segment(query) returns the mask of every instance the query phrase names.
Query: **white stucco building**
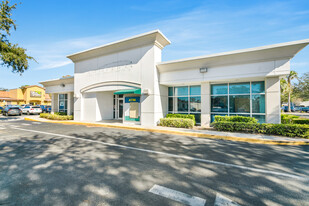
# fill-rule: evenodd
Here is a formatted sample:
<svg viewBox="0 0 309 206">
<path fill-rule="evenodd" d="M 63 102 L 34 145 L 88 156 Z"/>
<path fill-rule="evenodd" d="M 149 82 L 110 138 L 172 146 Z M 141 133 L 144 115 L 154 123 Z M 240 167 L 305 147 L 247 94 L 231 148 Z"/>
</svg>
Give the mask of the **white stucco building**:
<svg viewBox="0 0 309 206">
<path fill-rule="evenodd" d="M 215 115 L 236 115 L 253 116 L 261 122 L 280 123 L 280 78 L 290 73 L 290 60 L 309 43 L 309 39 L 272 45 L 196 57 L 165 62 L 161 62 L 161 50 L 171 42 L 158 30 L 153 31 L 66 56 L 74 62 L 74 76 L 41 82 L 46 88 L 46 93 L 50 93 L 52 97 L 52 112 L 62 111 L 70 114 L 74 113 L 74 119 L 80 121 L 97 121 L 117 119 L 129 123 L 153 126 L 168 113 L 174 113 L 195 114 L 198 123 L 204 126 L 208 126 Z"/>
</svg>

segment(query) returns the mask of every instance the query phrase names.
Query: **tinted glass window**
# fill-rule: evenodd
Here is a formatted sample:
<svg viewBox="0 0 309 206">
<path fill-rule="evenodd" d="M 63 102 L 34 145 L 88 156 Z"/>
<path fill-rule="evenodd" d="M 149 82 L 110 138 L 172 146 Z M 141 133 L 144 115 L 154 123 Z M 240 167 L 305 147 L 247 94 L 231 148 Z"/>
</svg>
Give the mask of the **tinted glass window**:
<svg viewBox="0 0 309 206">
<path fill-rule="evenodd" d="M 258 121 L 258 123 L 265 123 L 265 115 L 252 115 L 252 117 L 256 118 Z"/>
<path fill-rule="evenodd" d="M 180 112 L 185 111 L 183 112 L 188 112 L 188 97 L 178 97 L 177 99 L 176 97 L 177 105 L 177 111 Z"/>
<path fill-rule="evenodd" d="M 186 86 L 182 86 L 184 87 L 175 87 L 175 96 L 188 96 L 188 87 Z"/>
<path fill-rule="evenodd" d="M 226 96 L 212 96 L 211 99 L 211 112 L 228 112 L 228 97 Z"/>
<path fill-rule="evenodd" d="M 168 100 L 168 111 L 173 111 L 173 97 L 169 97 Z"/>
<path fill-rule="evenodd" d="M 250 95 L 233 95 L 229 97 L 230 99 L 230 112 L 239 113 L 250 113 Z"/>
<path fill-rule="evenodd" d="M 250 83 L 232 83 L 234 84 L 229 84 L 229 94 L 246 94 L 250 93 Z"/>
<path fill-rule="evenodd" d="M 220 94 L 227 94 L 228 92 L 228 85 L 226 84 L 218 84 L 216 85 L 211 85 L 211 94 L 215 95 Z"/>
<path fill-rule="evenodd" d="M 264 82 L 252 82 L 251 85 L 252 89 L 252 93 L 264 93 L 265 91 L 265 86 Z"/>
<path fill-rule="evenodd" d="M 38 106 L 34 106 L 31 108 L 41 108 Z"/>
<path fill-rule="evenodd" d="M 201 95 L 201 87 L 199 86 L 190 86 L 190 95 Z"/>
<path fill-rule="evenodd" d="M 193 112 L 201 112 L 201 98 L 200 96 L 198 97 L 191 97 L 190 100 L 190 111 Z"/>
<path fill-rule="evenodd" d="M 200 124 L 201 122 L 201 114 L 200 113 L 198 114 L 191 114 L 195 116 L 195 120 L 197 124 Z"/>
<path fill-rule="evenodd" d="M 252 95 L 252 113 L 265 113 L 265 95 Z"/>
<path fill-rule="evenodd" d="M 169 87 L 168 90 L 168 94 L 169 96 L 173 96 L 173 87 Z"/>
</svg>

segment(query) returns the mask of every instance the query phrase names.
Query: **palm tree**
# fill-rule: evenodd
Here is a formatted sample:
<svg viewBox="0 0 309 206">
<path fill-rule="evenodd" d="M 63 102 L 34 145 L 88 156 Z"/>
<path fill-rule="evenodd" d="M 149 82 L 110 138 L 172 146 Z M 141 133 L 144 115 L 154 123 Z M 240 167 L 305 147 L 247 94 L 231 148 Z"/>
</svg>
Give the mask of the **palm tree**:
<svg viewBox="0 0 309 206">
<path fill-rule="evenodd" d="M 288 112 L 291 112 L 291 99 L 292 89 L 292 85 L 291 83 L 293 79 L 298 78 L 298 76 L 297 72 L 293 71 L 290 71 L 289 75 L 285 76 L 287 77 L 281 80 L 281 88 L 283 91 L 288 93 Z"/>
</svg>

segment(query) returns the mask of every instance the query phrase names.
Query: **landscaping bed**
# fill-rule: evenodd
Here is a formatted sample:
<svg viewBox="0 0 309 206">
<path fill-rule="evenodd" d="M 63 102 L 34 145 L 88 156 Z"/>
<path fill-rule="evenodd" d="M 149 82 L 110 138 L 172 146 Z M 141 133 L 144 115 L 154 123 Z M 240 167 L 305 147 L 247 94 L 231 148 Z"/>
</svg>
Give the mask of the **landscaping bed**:
<svg viewBox="0 0 309 206">
<path fill-rule="evenodd" d="M 166 118 L 161 118 L 159 123 L 158 126 L 172 127 L 179 128 L 193 128 L 196 122 L 195 121 L 195 117 L 194 115 L 186 114 L 168 114 L 167 113 Z"/>
<path fill-rule="evenodd" d="M 74 119 L 73 115 L 67 115 L 63 113 L 57 113 L 53 114 L 45 113 L 41 113 L 40 116 L 42 118 L 53 120 L 72 120 Z"/>
<path fill-rule="evenodd" d="M 216 116 L 215 121 L 211 124 L 216 130 L 220 131 L 239 132 L 254 133 L 258 133 L 270 135 L 278 135 L 290 137 L 294 137 L 309 138 L 309 125 L 304 123 L 307 121 L 302 120 L 302 124 L 295 123 L 298 121 L 290 120 L 282 124 L 257 123 L 256 119 L 252 117 L 232 116 Z M 286 118 L 285 116 L 281 118 Z"/>
</svg>

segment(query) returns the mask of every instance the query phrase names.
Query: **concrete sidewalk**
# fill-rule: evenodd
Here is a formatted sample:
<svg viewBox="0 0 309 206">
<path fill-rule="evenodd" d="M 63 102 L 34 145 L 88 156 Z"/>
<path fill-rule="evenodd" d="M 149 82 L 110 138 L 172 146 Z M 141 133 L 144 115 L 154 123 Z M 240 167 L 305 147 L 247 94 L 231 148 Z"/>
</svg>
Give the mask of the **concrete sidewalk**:
<svg viewBox="0 0 309 206">
<path fill-rule="evenodd" d="M 292 138 L 280 136 L 275 136 L 259 134 L 238 133 L 230 132 L 224 132 L 216 131 L 210 128 L 201 128 L 197 127 L 193 129 L 176 128 L 168 127 L 162 127 L 158 126 L 154 127 L 150 127 L 138 125 L 134 125 L 124 124 L 117 122 L 90 122 L 68 121 L 50 120 L 42 118 L 37 116 L 23 118 L 26 120 L 31 121 L 38 121 L 42 122 L 55 123 L 77 125 L 81 125 L 97 127 L 102 127 L 124 129 L 135 130 L 152 132 L 170 134 L 178 135 L 191 136 L 203 138 L 218 139 L 234 141 L 238 141 L 254 143 L 266 144 L 285 145 L 309 145 L 309 139 L 299 138 Z"/>
</svg>

